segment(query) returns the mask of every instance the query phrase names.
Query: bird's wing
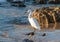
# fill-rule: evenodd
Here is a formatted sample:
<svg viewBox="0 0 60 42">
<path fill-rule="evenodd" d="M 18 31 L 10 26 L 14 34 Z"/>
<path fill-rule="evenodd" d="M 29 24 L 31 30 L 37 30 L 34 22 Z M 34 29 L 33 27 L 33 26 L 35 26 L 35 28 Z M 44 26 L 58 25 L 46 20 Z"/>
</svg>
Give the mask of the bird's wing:
<svg viewBox="0 0 60 42">
<path fill-rule="evenodd" d="M 29 21 L 31 25 L 32 26 L 37 29 L 40 30 L 40 26 L 38 22 L 35 18 L 29 18 Z"/>
</svg>

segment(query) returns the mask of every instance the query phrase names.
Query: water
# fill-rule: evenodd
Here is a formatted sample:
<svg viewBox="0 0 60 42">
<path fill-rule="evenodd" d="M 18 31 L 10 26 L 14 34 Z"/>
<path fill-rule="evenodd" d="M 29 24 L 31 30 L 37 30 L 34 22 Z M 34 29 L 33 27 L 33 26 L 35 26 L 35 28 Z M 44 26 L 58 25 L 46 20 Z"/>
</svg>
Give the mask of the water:
<svg viewBox="0 0 60 42">
<path fill-rule="evenodd" d="M 23 21 L 23 23 L 29 20 L 27 20 L 27 17 L 29 15 L 25 14 L 26 11 L 31 8 L 33 10 L 44 6 L 47 7 L 47 6 L 60 6 L 60 5 L 55 5 L 53 4 L 53 5 L 50 4 L 46 4 L 46 5 L 26 5 L 27 7 L 23 7 L 23 8 L 22 7 L 14 7 L 9 5 L 9 4 L 8 7 L 6 5 L 4 6 L 3 4 L 2 7 L 0 7 L 0 31 L 2 31 L 4 33 L 4 32 L 7 32 L 8 37 L 7 38 L 2 36 L 1 35 L 4 35 L 2 34 L 0 35 L 0 41 L 3 41 L 3 42 L 22 42 L 22 40 L 24 40 L 24 39 L 29 39 L 29 36 L 26 36 L 25 33 L 28 33 L 34 31 L 34 29 L 29 24 L 26 25 L 26 24 L 24 24 L 22 25 L 20 24 L 20 25 L 16 24 L 18 22 L 18 23 L 21 23 L 21 21 Z M 31 38 L 33 41 L 35 41 L 35 42 L 39 42 L 40 40 L 41 42 L 60 42 L 59 38 L 60 39 L 60 23 L 57 24 L 49 24 L 49 26 L 48 27 L 45 27 L 43 26 L 43 28 L 42 27 L 40 31 L 36 30 L 36 34 Z M 41 36 L 43 33 L 46 33 L 48 35 L 44 37 Z M 13 23 L 11 23 L 12 21 L 14 22 L 14 24 Z M 18 20 L 17 22 L 16 20 Z M 23 18 L 20 18 L 23 17 Z M 29 22 L 26 22 L 29 23 Z M 26 17 L 26 18 L 25 18 Z M 24 19 L 23 18 L 24 18 Z M 14 20 L 14 21 L 13 21 Z"/>
</svg>

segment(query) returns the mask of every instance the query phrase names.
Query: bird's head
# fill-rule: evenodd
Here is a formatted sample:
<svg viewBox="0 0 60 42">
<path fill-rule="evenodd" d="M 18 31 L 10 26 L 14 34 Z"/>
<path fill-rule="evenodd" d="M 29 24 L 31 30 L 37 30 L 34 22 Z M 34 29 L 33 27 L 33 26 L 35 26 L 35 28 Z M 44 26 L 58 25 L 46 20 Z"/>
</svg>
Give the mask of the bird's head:
<svg viewBox="0 0 60 42">
<path fill-rule="evenodd" d="M 33 12 L 33 10 L 31 9 L 29 9 L 25 11 L 25 14 L 29 14 Z"/>
</svg>

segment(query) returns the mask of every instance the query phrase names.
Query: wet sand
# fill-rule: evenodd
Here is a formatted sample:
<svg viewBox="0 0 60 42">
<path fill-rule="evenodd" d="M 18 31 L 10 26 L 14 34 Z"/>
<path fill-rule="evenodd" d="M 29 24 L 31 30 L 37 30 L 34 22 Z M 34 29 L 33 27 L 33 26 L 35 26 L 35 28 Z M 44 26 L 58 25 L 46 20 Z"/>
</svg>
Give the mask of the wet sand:
<svg viewBox="0 0 60 42">
<path fill-rule="evenodd" d="M 56 24 L 48 24 L 50 25 L 46 28 L 45 26 L 45 28 L 43 27 L 40 31 L 38 30 L 35 31 L 35 35 L 30 37 L 28 35 L 24 35 L 26 34 L 34 31 L 34 29 L 29 25 L 21 25 L 11 24 L 9 25 L 10 24 L 6 25 L 6 23 L 4 27 L 7 27 L 3 30 L 0 31 L 4 32 L 8 32 L 7 33 L 8 36 L 7 37 L 3 36 L 0 34 L 0 41 L 3 42 L 24 42 L 24 39 L 29 39 L 35 42 L 60 42 L 60 23 Z M 42 36 L 45 32 L 46 34 L 46 36 Z M 12 25 L 12 26 L 11 27 L 11 25 Z M 8 29 L 7 30 L 7 28 L 8 28 Z"/>
<path fill-rule="evenodd" d="M 60 26 L 59 22 L 55 27 L 50 25 L 52 25 L 53 24 L 49 25 L 50 27 L 46 28 L 42 28 L 40 31 L 36 30 L 35 33 L 35 35 L 30 38 L 28 38 L 30 37 L 24 34 L 32 32 L 35 30 L 33 29 L 32 28 L 30 25 L 14 25 L 14 26 L 16 29 L 12 32 L 10 33 L 13 35 L 15 35 L 15 39 L 17 35 L 17 40 L 18 42 L 21 41 L 21 42 L 25 39 L 30 39 L 34 41 L 35 42 L 60 42 L 60 29 L 59 31 L 60 27 L 59 24 Z M 42 34 L 43 34 L 46 33 L 46 36 L 42 36 Z M 20 40 L 19 41 L 19 39 L 20 39 Z"/>
<path fill-rule="evenodd" d="M 34 31 L 34 29 L 32 29 L 32 27 L 30 25 L 15 25 L 15 26 L 17 29 L 16 30 L 18 30 L 21 33 L 20 35 L 21 35 L 22 38 L 21 38 L 23 40 L 23 39 L 30 39 L 33 40 L 34 42 L 60 42 L 59 38 L 60 39 L 60 36 L 59 36 L 60 35 L 60 30 L 59 29 L 60 29 L 60 26 L 59 27 L 60 23 L 57 24 L 55 25 L 55 24 L 51 24 L 48 26 L 48 28 L 43 28 L 39 32 L 38 30 L 35 31 L 35 35 L 34 36 L 32 36 L 32 38 L 29 38 L 29 36 L 27 36 L 27 35 L 23 36 L 25 34 L 30 32 L 33 32 Z M 46 36 L 42 36 L 42 34 L 46 33 Z M 54 25 L 53 27 L 52 25 Z M 19 29 L 19 30 L 18 29 Z M 18 32 L 17 32 L 18 33 Z"/>
</svg>

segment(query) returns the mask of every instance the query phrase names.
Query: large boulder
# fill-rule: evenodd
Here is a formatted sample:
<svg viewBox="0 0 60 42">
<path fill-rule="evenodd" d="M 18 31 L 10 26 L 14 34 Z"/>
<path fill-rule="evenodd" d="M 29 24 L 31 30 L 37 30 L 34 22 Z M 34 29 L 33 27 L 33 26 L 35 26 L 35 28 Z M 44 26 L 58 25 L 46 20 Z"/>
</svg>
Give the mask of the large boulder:
<svg viewBox="0 0 60 42">
<path fill-rule="evenodd" d="M 44 0 L 42 0 L 38 3 L 42 4 L 46 4 L 46 1 Z"/>
<path fill-rule="evenodd" d="M 46 4 L 46 1 L 44 0 L 35 0 L 36 3 L 42 4 Z"/>
<path fill-rule="evenodd" d="M 8 2 L 13 2 L 13 0 L 5 0 Z"/>
<path fill-rule="evenodd" d="M 60 4 L 60 0 L 52 0 L 48 2 L 51 4 Z"/>
<path fill-rule="evenodd" d="M 26 7 L 26 5 L 24 5 L 24 3 L 20 1 L 15 1 L 10 3 L 12 4 L 10 5 L 17 7 Z"/>
</svg>

